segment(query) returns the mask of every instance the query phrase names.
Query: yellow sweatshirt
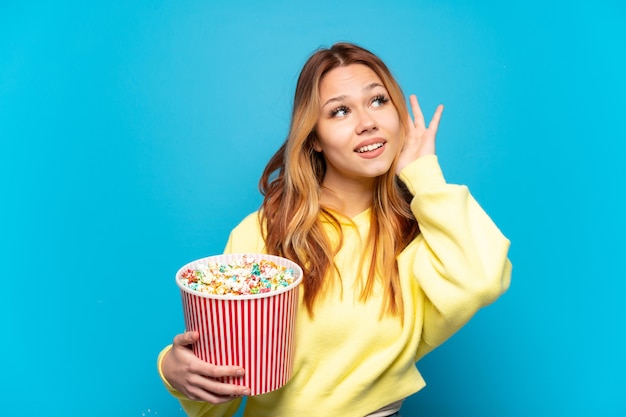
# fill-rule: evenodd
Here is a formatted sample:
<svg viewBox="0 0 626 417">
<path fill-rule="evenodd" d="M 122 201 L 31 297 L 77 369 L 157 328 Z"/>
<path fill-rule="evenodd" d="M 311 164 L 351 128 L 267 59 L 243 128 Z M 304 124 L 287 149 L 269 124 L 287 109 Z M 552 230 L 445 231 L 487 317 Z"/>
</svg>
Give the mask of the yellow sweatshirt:
<svg viewBox="0 0 626 417">
<path fill-rule="evenodd" d="M 446 184 L 436 156 L 427 156 L 414 161 L 402 171 L 400 177 L 414 196 L 411 207 L 422 231 L 397 258 L 404 302 L 404 314 L 402 323 L 397 317 L 380 316 L 383 300 L 381 287 L 375 288 L 372 296 L 365 302 L 359 300 L 359 285 L 363 271 L 356 271 L 370 225 L 370 209 L 342 222 L 344 245 L 334 260 L 341 273 L 341 281 L 337 280 L 316 302 L 313 320 L 301 302 L 296 325 L 296 350 L 293 377 L 285 386 L 273 392 L 248 398 L 244 416 L 249 417 L 314 417 L 325 416 L 362 417 L 388 404 L 406 397 L 420 390 L 425 384 L 414 364 L 424 355 L 444 342 L 460 328 L 482 307 L 491 303 L 509 287 L 511 266 L 507 256 L 509 242 L 472 197 L 465 186 Z M 243 220 L 231 233 L 225 251 L 231 253 L 263 253 L 265 248 L 255 212 Z M 240 398 L 219 406 L 188 400 L 170 386 L 161 373 L 164 383 L 190 416 L 232 416 L 240 405 Z M 162 357 L 170 348 L 166 347 L 159 357 L 159 371 Z"/>
</svg>

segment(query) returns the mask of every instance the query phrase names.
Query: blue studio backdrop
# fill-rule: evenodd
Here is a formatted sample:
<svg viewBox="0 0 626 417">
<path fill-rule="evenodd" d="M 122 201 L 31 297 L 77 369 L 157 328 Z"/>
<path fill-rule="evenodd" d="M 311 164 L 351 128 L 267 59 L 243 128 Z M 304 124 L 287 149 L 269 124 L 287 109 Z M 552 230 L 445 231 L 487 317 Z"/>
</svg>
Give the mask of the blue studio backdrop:
<svg viewBox="0 0 626 417">
<path fill-rule="evenodd" d="M 179 292 L 174 283 L 174 272 L 187 261 L 221 252 L 230 229 L 262 202 L 256 184 L 264 165 L 286 136 L 296 78 L 304 61 L 316 48 L 346 39 L 369 48 L 387 62 L 407 94 L 416 93 L 427 116 L 442 102 L 446 107 L 438 138 L 438 153 L 447 181 L 466 184 L 512 242 L 513 280 L 509 291 L 418 365 L 429 385 L 404 403 L 404 416 L 626 416 L 624 389 L 625 352 L 624 181 L 625 123 L 625 7 L 622 1 L 463 0 L 304 2 L 270 1 L 21 1 L 1 0 L 0 5 L 0 271 L 1 369 L 0 416 L 183 416 L 181 408 L 160 383 L 155 366 L 157 354 L 184 326 Z"/>
</svg>

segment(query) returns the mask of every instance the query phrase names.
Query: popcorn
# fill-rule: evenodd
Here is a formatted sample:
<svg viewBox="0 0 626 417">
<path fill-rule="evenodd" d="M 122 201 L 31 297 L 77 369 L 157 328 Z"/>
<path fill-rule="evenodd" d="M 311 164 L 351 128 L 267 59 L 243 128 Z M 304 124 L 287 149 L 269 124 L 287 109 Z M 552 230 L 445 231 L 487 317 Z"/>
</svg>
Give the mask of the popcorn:
<svg viewBox="0 0 626 417">
<path fill-rule="evenodd" d="M 201 264 L 193 268 L 188 268 L 181 272 L 180 283 L 196 291 L 216 295 L 246 295 L 266 293 L 286 287 L 293 283 L 295 279 L 293 270 L 279 265 L 271 261 L 263 259 L 256 261 L 255 256 L 245 255 L 232 263 L 226 264 L 209 261 L 207 265 Z"/>
</svg>

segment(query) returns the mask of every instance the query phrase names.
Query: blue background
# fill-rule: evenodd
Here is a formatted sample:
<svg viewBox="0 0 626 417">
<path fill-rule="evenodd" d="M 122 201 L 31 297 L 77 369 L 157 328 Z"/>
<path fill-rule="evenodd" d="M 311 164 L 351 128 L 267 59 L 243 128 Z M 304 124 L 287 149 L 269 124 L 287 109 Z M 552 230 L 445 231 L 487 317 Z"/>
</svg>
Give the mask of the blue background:
<svg viewBox="0 0 626 417">
<path fill-rule="evenodd" d="M 429 385 L 404 404 L 405 416 L 626 416 L 624 302 L 624 158 L 625 124 L 624 3 L 620 1 L 369 1 L 261 2 L 147 1 L 105 2 L 3 0 L 0 4 L 0 168 L 2 202 L 0 264 L 1 373 L 0 414 L 8 416 L 51 415 L 80 416 L 182 416 L 178 403 L 164 389 L 154 368 L 157 354 L 183 326 L 179 294 L 172 278 L 179 265 L 221 251 L 230 229 L 261 202 L 256 183 L 267 160 L 285 138 L 295 80 L 304 61 L 315 48 L 342 40 L 360 43 L 384 58 L 407 93 L 417 93 L 428 116 L 440 101 L 447 105 L 438 138 L 438 154 L 448 181 L 466 184 L 512 242 L 513 282 L 509 292 L 418 365 Z"/>
</svg>

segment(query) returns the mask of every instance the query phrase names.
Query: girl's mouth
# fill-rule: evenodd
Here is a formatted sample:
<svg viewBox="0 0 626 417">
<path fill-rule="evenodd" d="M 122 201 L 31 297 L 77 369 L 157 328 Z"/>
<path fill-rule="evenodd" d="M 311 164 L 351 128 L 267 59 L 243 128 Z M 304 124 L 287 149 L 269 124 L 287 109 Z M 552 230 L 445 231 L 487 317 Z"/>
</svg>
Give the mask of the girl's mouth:
<svg viewBox="0 0 626 417">
<path fill-rule="evenodd" d="M 378 143 L 374 143 L 360 147 L 355 150 L 355 152 L 360 153 L 364 153 L 373 151 L 380 148 L 384 146 L 384 142 L 376 142 Z"/>
</svg>

